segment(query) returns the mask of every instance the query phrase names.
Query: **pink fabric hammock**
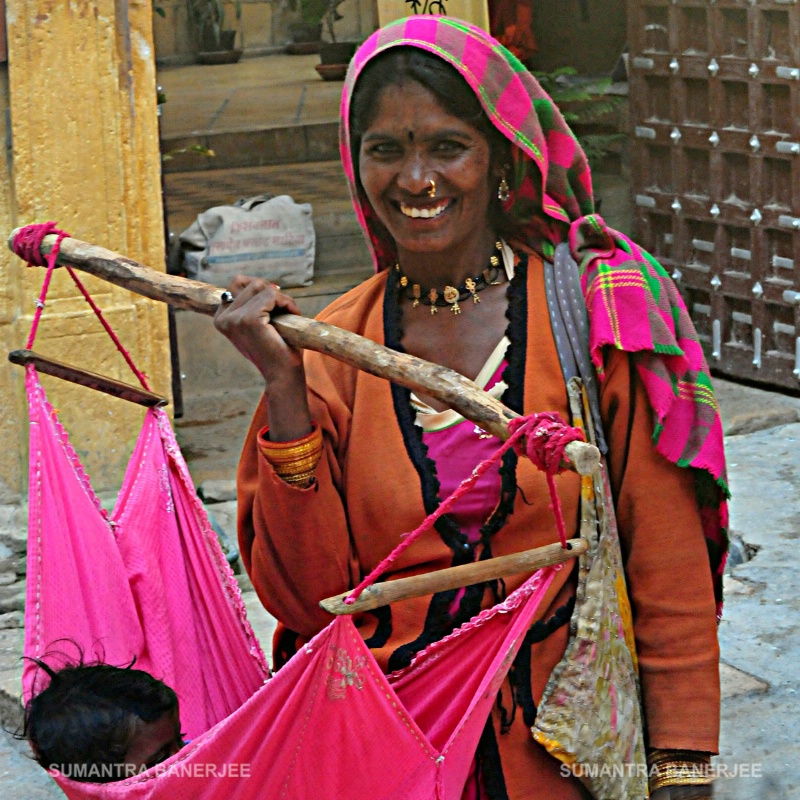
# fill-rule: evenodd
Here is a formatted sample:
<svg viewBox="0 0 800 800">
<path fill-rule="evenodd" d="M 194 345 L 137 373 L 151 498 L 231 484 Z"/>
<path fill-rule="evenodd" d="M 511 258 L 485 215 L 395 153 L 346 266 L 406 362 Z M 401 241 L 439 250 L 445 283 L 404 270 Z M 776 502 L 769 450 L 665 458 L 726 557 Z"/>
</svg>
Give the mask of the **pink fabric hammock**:
<svg viewBox="0 0 800 800">
<path fill-rule="evenodd" d="M 54 409 L 49 404 L 34 367 L 27 366 L 26 382 L 30 419 L 29 523 L 25 655 L 40 658 L 65 638 L 76 642 L 88 655 L 100 649 L 105 662 L 122 665 L 130 662 L 167 682 L 179 695 L 182 726 L 192 741 L 172 758 L 150 770 L 111 784 L 82 783 L 54 770 L 50 772 L 69 798 L 149 798 L 169 800 L 260 800 L 264 798 L 360 800 L 460 800 L 479 740 L 499 688 L 560 566 L 540 570 L 501 604 L 487 610 L 417 655 L 408 669 L 384 676 L 349 616 L 338 617 L 272 678 L 260 647 L 247 620 L 237 584 L 197 496 L 164 411 L 148 410 L 113 513 L 105 513 Z M 35 666 L 27 662 L 22 680 L 25 700 L 45 687 Z M 32 345 L 55 260 L 53 252 L 28 344 Z M 133 364 L 96 307 L 91 305 L 146 389 L 146 380 Z M 409 545 L 422 526 L 399 547 Z M 88 298 L 75 273 L 69 273 Z"/>
<path fill-rule="evenodd" d="M 109 663 L 125 664 L 136 654 L 138 667 L 164 679 L 179 694 L 181 719 L 192 743 L 158 767 L 113 784 L 89 784 L 51 773 L 69 798 L 154 798 L 212 800 L 331 797 L 339 799 L 459 800 L 486 720 L 499 688 L 559 566 L 540 571 L 503 603 L 486 611 L 418 655 L 409 668 L 389 677 L 382 673 L 349 616 L 338 617 L 266 684 L 267 666 L 244 613 L 238 588 L 200 505 L 163 410 L 148 410 L 114 513 L 107 519 L 31 366 L 27 376 L 31 421 L 31 461 L 28 600 L 25 655 L 42 655 L 52 641 L 68 636 L 90 652 L 100 642 Z M 26 699 L 31 696 L 35 668 L 29 665 L 24 678 Z"/>
<path fill-rule="evenodd" d="M 125 666 L 135 655 L 137 668 L 148 671 L 174 688 L 180 700 L 182 724 L 190 737 L 197 736 L 235 711 L 269 676 L 266 660 L 248 622 L 235 579 L 199 501 L 165 413 L 159 409 L 148 411 L 112 515 L 104 511 L 31 365 L 26 377 L 30 419 L 28 575 L 25 622 L 25 655 L 40 658 L 50 650 L 72 651 L 71 645 L 57 640 L 73 640 L 89 657 L 98 652 L 106 663 Z M 25 700 L 44 688 L 41 671 L 28 660 L 22 673 Z"/>
</svg>

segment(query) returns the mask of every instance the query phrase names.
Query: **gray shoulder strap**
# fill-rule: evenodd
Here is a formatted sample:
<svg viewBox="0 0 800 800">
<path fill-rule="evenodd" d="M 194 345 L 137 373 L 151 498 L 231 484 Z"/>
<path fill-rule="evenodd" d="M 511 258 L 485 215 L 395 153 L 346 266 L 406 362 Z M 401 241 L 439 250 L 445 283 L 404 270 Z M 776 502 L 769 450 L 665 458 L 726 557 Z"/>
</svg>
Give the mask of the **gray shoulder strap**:
<svg viewBox="0 0 800 800">
<path fill-rule="evenodd" d="M 607 450 L 601 422 L 597 379 L 589 354 L 589 337 L 587 312 L 581 288 L 578 265 L 572 258 L 567 244 L 561 244 L 556 247 L 553 263 L 544 262 L 545 290 L 552 329 L 565 383 L 572 377 L 580 377 L 586 388 L 598 445 L 604 455 Z"/>
</svg>

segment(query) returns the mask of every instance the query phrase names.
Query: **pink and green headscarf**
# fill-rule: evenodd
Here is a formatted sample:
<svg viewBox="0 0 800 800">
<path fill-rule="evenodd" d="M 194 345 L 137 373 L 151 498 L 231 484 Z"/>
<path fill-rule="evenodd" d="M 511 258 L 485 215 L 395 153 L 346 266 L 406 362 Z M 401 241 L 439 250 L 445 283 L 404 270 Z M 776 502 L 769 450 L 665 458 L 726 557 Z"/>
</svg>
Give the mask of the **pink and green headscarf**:
<svg viewBox="0 0 800 800">
<path fill-rule="evenodd" d="M 524 244 L 550 259 L 558 243 L 567 242 L 579 266 L 590 322 L 590 353 L 602 379 L 604 348 L 613 347 L 633 354 L 656 419 L 654 438 L 658 452 L 681 467 L 693 468 L 696 489 L 708 545 L 718 603 L 721 610 L 721 584 L 727 546 L 727 488 L 722 427 L 708 369 L 698 338 L 678 290 L 659 262 L 624 235 L 608 227 L 594 211 L 591 177 L 586 156 L 555 104 L 519 60 L 483 30 L 450 17 L 415 16 L 393 22 L 373 34 L 358 50 L 349 68 L 342 95 L 340 150 L 357 216 L 368 237 L 376 269 L 383 270 L 395 261 L 392 243 L 379 235 L 375 214 L 356 182 L 350 142 L 350 100 L 360 72 L 372 58 L 392 47 L 411 46 L 431 52 L 453 66 L 474 91 L 490 121 L 514 145 L 511 196 L 503 208 L 522 228 Z"/>
</svg>

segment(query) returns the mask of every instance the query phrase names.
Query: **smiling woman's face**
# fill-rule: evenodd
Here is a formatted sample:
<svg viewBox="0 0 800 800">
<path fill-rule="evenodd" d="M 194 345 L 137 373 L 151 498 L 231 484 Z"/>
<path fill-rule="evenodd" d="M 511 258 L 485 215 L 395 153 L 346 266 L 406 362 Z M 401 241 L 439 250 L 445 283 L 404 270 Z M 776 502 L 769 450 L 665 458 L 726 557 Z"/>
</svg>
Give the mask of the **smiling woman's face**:
<svg viewBox="0 0 800 800">
<path fill-rule="evenodd" d="M 375 110 L 361 140 L 359 159 L 360 180 L 371 206 L 396 242 L 401 265 L 404 253 L 458 253 L 474 247 L 479 249 L 492 234 L 489 218 L 490 197 L 497 180 L 490 173 L 491 154 L 488 141 L 474 126 L 444 110 L 433 93 L 414 81 L 407 81 L 400 85 L 387 86 L 381 93 Z M 431 180 L 435 181 L 435 197 L 430 197 Z"/>
</svg>

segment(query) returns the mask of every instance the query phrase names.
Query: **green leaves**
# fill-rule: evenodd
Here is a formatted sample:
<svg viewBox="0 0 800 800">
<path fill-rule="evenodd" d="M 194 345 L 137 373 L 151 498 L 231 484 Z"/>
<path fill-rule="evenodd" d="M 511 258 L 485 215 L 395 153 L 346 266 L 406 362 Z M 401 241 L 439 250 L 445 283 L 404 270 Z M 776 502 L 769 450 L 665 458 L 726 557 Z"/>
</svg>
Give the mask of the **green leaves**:
<svg viewBox="0 0 800 800">
<path fill-rule="evenodd" d="M 223 0 L 186 0 L 187 13 L 190 26 L 195 32 L 198 42 L 203 43 L 208 36 L 219 48 L 221 41 L 221 32 L 226 29 L 226 4 Z M 241 19 L 242 11 L 241 0 L 231 0 L 228 4 L 233 6 L 233 11 L 237 22 Z"/>
</svg>

